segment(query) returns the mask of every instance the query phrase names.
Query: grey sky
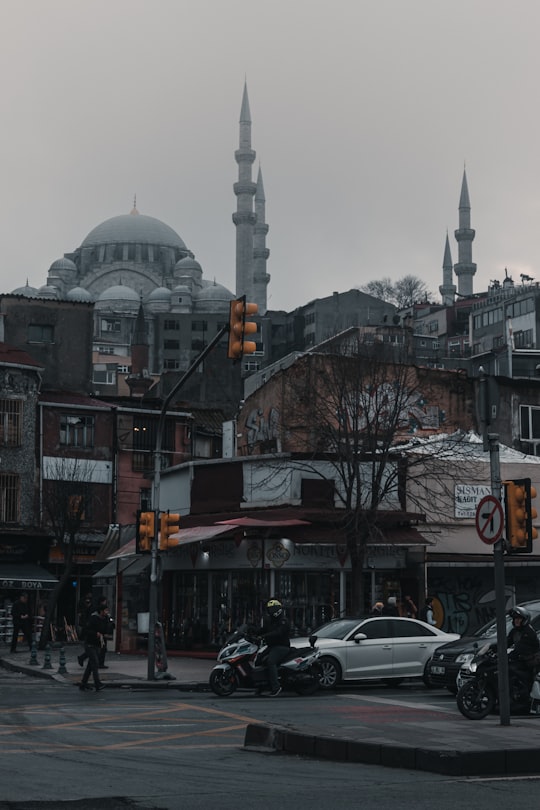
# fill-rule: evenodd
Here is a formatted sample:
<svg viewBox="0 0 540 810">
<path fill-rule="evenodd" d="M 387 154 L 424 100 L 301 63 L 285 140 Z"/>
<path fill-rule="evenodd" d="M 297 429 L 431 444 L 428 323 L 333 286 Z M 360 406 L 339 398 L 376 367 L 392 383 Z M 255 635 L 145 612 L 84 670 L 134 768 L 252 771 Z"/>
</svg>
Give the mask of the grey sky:
<svg viewBox="0 0 540 810">
<path fill-rule="evenodd" d="M 384 275 L 396 279 L 410 272 L 423 278 L 438 300 L 446 230 L 450 231 L 453 262 L 458 261 L 454 235 L 463 167 L 466 163 L 475 238 L 472 255 L 478 266 L 473 288 L 479 292 L 508 268 L 517 282 L 522 271 L 540 280 L 540 149 L 538 100 L 540 7 L 538 0 L 201 0 L 2 0 L 0 7 L 0 69 L 3 80 L 0 152 L 2 162 L 0 291 L 8 292 L 26 281 L 41 287 L 53 260 L 77 247 L 92 228 L 109 217 L 129 212 L 136 192 L 139 212 L 161 219 L 178 232 L 203 266 L 205 278 L 215 278 L 234 291 L 235 237 L 231 216 L 237 202 L 231 188 L 238 172 L 234 159 L 243 82 L 247 78 L 252 118 L 253 146 L 262 165 L 267 204 L 270 285 L 268 308 L 289 309 L 335 290 L 344 291 Z"/>
</svg>

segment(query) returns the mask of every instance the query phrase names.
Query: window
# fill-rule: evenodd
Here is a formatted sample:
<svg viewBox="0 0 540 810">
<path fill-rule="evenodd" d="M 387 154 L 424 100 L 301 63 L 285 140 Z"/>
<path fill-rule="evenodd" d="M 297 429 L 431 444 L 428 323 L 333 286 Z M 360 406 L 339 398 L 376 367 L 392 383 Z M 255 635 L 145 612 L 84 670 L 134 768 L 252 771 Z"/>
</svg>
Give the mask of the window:
<svg viewBox="0 0 540 810">
<path fill-rule="evenodd" d="M 131 366 L 127 365 L 118 365 L 117 368 L 117 372 L 122 373 L 130 373 L 131 371 Z"/>
<path fill-rule="evenodd" d="M 116 382 L 116 370 L 99 370 L 94 367 L 93 374 L 93 382 L 97 384 L 114 385 Z"/>
<path fill-rule="evenodd" d="M 98 353 L 100 354 L 113 355 L 115 350 L 113 346 L 98 346 Z"/>
<path fill-rule="evenodd" d="M 22 414 L 23 400 L 0 399 L 0 445 L 7 446 L 20 446 L 22 433 Z"/>
<path fill-rule="evenodd" d="M 20 482 L 19 476 L 11 473 L 0 473 L 0 523 L 15 523 L 19 521 Z"/>
<path fill-rule="evenodd" d="M 206 342 L 202 339 L 193 339 L 191 342 L 191 346 L 192 350 L 201 351 L 205 348 L 206 344 Z"/>
<path fill-rule="evenodd" d="M 521 405 L 520 408 L 520 426 L 521 434 L 520 438 L 525 441 L 540 441 L 540 407 Z"/>
<path fill-rule="evenodd" d="M 179 360 L 175 359 L 165 359 L 163 364 L 163 368 L 167 370 L 177 370 L 180 368 L 180 364 Z"/>
<path fill-rule="evenodd" d="M 28 342 L 47 343 L 52 343 L 54 340 L 54 328 L 52 325 L 36 324 L 30 324 L 28 328 Z"/>
<path fill-rule="evenodd" d="M 179 340 L 175 339 L 165 339 L 164 342 L 164 349 L 167 350 L 167 349 L 172 350 L 177 350 L 180 348 L 180 344 Z"/>
<path fill-rule="evenodd" d="M 424 624 L 420 625 L 409 621 L 391 621 L 394 638 L 395 637 L 403 638 L 408 637 L 429 636 L 431 637 L 436 634 L 431 630 L 429 626 Z"/>
<path fill-rule="evenodd" d="M 369 621 L 359 627 L 356 632 L 364 633 L 368 639 L 387 638 L 392 637 L 392 629 L 390 620 L 386 619 L 385 620 Z"/>
<path fill-rule="evenodd" d="M 178 331 L 180 328 L 180 324 L 178 320 L 165 320 L 164 323 L 164 330 L 167 331 Z"/>
<path fill-rule="evenodd" d="M 207 321 L 203 320 L 200 321 L 194 320 L 191 327 L 193 332 L 194 331 L 205 331 L 208 329 L 208 325 Z"/>
<path fill-rule="evenodd" d="M 104 333 L 110 332 L 119 333 L 121 330 L 121 324 L 120 320 L 112 319 L 105 319 L 105 318 L 101 320 L 101 332 Z"/>
<path fill-rule="evenodd" d="M 60 444 L 75 447 L 94 447 L 94 416 L 81 416 L 69 414 L 63 414 L 60 418 Z"/>
</svg>

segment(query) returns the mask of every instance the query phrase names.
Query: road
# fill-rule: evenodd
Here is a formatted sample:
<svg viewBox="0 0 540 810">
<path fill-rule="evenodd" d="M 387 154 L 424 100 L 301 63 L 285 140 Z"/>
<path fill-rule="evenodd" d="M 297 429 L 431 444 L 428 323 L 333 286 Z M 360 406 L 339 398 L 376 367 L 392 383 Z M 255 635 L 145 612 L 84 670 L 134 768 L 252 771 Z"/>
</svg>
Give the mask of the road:
<svg viewBox="0 0 540 810">
<path fill-rule="evenodd" d="M 316 717 L 319 725 L 332 721 L 341 713 L 344 727 L 358 710 L 372 724 L 399 722 L 400 712 L 455 712 L 454 701 L 446 691 L 428 691 L 418 685 L 393 688 L 378 686 L 351 688 L 307 698 L 293 696 L 257 698 L 245 693 L 221 700 L 210 693 L 109 689 L 99 693 L 82 693 L 72 686 L 1 672 L 0 681 L 0 810 L 50 808 L 56 810 L 125 810 L 132 807 L 141 810 L 196 810 L 203 808 L 267 810 L 270 805 L 283 810 L 301 807 L 325 810 L 339 804 L 340 808 L 447 810 L 470 805 L 480 810 L 523 802 L 527 806 L 537 806 L 538 778 L 487 779 L 450 778 L 433 774 L 364 765 L 308 760 L 272 752 L 247 751 L 243 747 L 245 725 L 252 721 L 300 724 Z"/>
</svg>

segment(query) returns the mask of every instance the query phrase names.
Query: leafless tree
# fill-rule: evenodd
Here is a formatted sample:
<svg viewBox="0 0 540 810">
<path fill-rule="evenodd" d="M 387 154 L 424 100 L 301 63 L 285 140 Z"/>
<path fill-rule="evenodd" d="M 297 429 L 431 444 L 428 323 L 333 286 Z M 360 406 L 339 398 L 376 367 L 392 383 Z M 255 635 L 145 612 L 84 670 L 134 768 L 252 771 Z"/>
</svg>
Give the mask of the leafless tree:
<svg viewBox="0 0 540 810">
<path fill-rule="evenodd" d="M 395 290 L 394 285 L 390 277 L 383 277 L 379 279 L 374 279 L 363 285 L 360 289 L 364 292 L 377 298 L 391 303 L 395 303 Z"/>
<path fill-rule="evenodd" d="M 77 459 L 57 458 L 48 463 L 44 483 L 44 523 L 50 530 L 63 557 L 63 569 L 58 582 L 50 596 L 40 639 L 40 648 L 44 648 L 50 637 L 50 626 L 62 591 L 72 577 L 77 549 L 80 544 L 80 534 L 91 495 L 94 464 L 85 460 Z"/>
<path fill-rule="evenodd" d="M 404 309 L 411 306 L 416 303 L 421 303 L 430 297 L 430 293 L 424 281 L 415 275 L 405 275 L 393 283 L 390 277 L 383 277 L 379 279 L 374 279 L 368 282 L 359 289 L 377 298 L 394 304 L 400 309 Z"/>
<path fill-rule="evenodd" d="M 333 483 L 335 535 L 344 538 L 350 558 L 352 577 L 351 609 L 358 614 L 364 613 L 363 568 L 368 543 L 385 542 L 385 527 L 423 521 L 426 505 L 440 514 L 453 502 L 454 475 L 448 463 L 467 433 L 455 430 L 466 421 L 468 389 L 458 377 L 416 368 L 387 353 L 383 347 L 350 342 L 338 353 L 304 355 L 285 374 L 281 387 L 281 430 L 280 449 L 293 453 L 294 465 Z M 428 437 L 441 430 L 438 405 L 426 410 L 425 403 L 440 403 L 443 390 L 456 399 L 453 413 L 459 413 L 463 419 L 443 425 L 453 437 L 432 446 L 422 444 L 421 437 Z"/>
</svg>

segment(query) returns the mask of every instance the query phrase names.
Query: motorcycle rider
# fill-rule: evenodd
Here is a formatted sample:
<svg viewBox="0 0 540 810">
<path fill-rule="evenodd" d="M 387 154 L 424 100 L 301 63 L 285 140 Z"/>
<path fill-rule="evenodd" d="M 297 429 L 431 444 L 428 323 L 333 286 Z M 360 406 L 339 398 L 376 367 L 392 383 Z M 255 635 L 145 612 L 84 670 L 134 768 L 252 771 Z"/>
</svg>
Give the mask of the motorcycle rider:
<svg viewBox="0 0 540 810">
<path fill-rule="evenodd" d="M 290 648 L 290 625 L 285 616 L 282 604 L 279 600 L 272 598 L 266 603 L 266 616 L 264 617 L 262 637 L 267 644 L 269 649 L 267 659 L 268 675 L 271 689 L 270 696 L 278 696 L 281 691 L 278 676 L 278 666 L 288 655 Z"/>
<path fill-rule="evenodd" d="M 540 650 L 540 643 L 536 633 L 530 624 L 530 613 L 523 607 L 517 606 L 510 609 L 508 614 L 512 619 L 512 627 L 508 635 L 507 640 L 508 647 L 512 647 L 509 657 L 510 661 L 517 664 L 522 669 L 526 672 L 530 682 L 532 682 L 535 673 L 536 655 Z"/>
</svg>

